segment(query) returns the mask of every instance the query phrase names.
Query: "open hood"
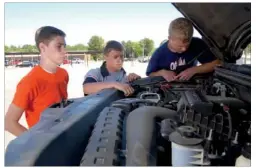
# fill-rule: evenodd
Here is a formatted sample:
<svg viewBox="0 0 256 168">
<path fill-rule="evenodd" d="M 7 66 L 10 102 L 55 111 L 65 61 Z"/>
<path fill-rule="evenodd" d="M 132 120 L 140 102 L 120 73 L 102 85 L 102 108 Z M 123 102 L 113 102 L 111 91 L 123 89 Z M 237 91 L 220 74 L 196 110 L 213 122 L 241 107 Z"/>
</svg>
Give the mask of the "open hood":
<svg viewBox="0 0 256 168">
<path fill-rule="evenodd" d="M 227 62 L 234 62 L 242 56 L 242 52 L 245 47 L 251 42 L 251 3 L 173 3 L 174 7 L 184 15 L 184 16 L 192 21 L 195 28 L 201 34 L 203 39 L 207 42 L 211 49 L 214 54 L 221 59 Z"/>
</svg>

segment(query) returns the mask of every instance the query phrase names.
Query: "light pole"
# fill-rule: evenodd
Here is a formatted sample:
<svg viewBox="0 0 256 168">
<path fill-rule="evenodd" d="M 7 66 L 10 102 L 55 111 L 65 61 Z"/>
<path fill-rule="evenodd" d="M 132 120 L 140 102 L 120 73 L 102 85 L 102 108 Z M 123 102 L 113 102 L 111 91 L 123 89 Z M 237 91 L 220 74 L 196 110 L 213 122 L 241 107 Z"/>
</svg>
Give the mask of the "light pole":
<svg viewBox="0 0 256 168">
<path fill-rule="evenodd" d="M 133 48 L 131 48 L 131 54 L 132 66 L 134 66 L 133 58 L 134 56 Z"/>
<path fill-rule="evenodd" d="M 145 44 L 144 41 L 146 40 L 141 41 L 143 42 L 143 63 L 144 61 L 145 57 L 144 54 L 145 56 L 144 51 Z M 145 38 L 144 37 L 144 39 L 145 39 Z"/>
</svg>

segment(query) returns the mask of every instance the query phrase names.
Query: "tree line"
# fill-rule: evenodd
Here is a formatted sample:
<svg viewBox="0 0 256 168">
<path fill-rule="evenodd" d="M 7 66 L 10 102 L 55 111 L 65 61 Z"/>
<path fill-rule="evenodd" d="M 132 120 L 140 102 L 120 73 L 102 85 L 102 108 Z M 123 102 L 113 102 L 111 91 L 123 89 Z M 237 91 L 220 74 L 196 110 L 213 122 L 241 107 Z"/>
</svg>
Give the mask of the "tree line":
<svg viewBox="0 0 256 168">
<path fill-rule="evenodd" d="M 244 50 L 244 54 L 246 55 L 250 55 L 251 53 L 251 44 L 249 44 Z"/>
<path fill-rule="evenodd" d="M 121 42 L 125 48 L 125 52 L 124 54 L 125 58 L 137 58 L 141 56 L 151 56 L 155 49 L 154 46 L 154 41 L 149 38 L 145 38 L 138 41 L 130 41 L 132 40 L 125 41 L 121 41 Z M 66 47 L 67 51 L 89 51 L 103 51 L 106 42 L 101 36 L 97 36 L 95 35 L 93 36 L 92 36 L 87 44 L 87 45 L 80 43 L 81 44 L 71 45 L 67 45 Z M 27 45 L 19 46 L 15 46 L 13 45 L 9 46 L 5 46 L 5 52 L 38 52 L 38 50 L 35 45 L 31 45 L 25 44 Z M 249 55 L 251 52 L 251 44 L 249 44 L 245 49 L 244 51 L 245 55 Z M 100 59 L 104 58 L 102 54 L 92 54 L 92 56 L 94 60 Z M 165 40 L 161 43 L 163 43 L 167 40 Z"/>
<path fill-rule="evenodd" d="M 139 41 L 129 41 L 131 40 L 125 41 L 121 41 L 125 49 L 125 53 L 124 54 L 125 58 L 136 58 L 142 56 L 149 56 L 153 53 L 154 49 L 154 42 L 153 40 L 148 38 L 144 38 Z M 103 49 L 107 41 L 105 41 L 101 36 L 97 36 L 96 35 L 92 36 L 87 44 L 87 45 L 80 43 L 81 44 L 71 45 L 67 45 L 66 47 L 67 51 L 103 51 Z M 22 46 L 16 46 L 12 45 L 8 46 L 5 46 L 5 51 L 6 53 L 11 52 L 38 52 L 37 46 L 33 45 L 26 44 Z M 102 54 L 92 54 L 93 60 L 102 59 Z"/>
</svg>

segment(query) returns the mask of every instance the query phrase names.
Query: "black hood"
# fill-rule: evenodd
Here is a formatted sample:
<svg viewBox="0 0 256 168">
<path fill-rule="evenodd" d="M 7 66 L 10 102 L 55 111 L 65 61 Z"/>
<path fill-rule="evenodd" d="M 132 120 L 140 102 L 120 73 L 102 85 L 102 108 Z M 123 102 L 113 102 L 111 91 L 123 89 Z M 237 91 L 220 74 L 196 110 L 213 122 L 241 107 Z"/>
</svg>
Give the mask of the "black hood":
<svg viewBox="0 0 256 168">
<path fill-rule="evenodd" d="M 202 36 L 202 37 L 208 44 L 211 48 L 213 53 L 218 57 L 223 60 L 229 62 L 234 62 L 242 56 L 242 52 L 245 47 L 251 42 L 251 3 L 172 3 L 186 18 L 190 19 L 193 23 L 195 28 Z"/>
</svg>

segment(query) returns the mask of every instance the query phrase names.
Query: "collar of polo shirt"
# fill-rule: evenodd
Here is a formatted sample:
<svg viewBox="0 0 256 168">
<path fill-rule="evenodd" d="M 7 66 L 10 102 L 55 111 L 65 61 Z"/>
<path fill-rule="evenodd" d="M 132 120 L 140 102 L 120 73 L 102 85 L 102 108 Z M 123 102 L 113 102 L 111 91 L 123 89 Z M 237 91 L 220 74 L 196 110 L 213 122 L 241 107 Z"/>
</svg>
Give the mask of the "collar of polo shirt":
<svg viewBox="0 0 256 168">
<path fill-rule="evenodd" d="M 100 68 L 101 74 L 103 77 L 109 76 L 110 75 L 106 67 L 106 61 L 104 61 Z M 122 67 L 121 71 L 125 74 L 126 72 Z"/>
</svg>

